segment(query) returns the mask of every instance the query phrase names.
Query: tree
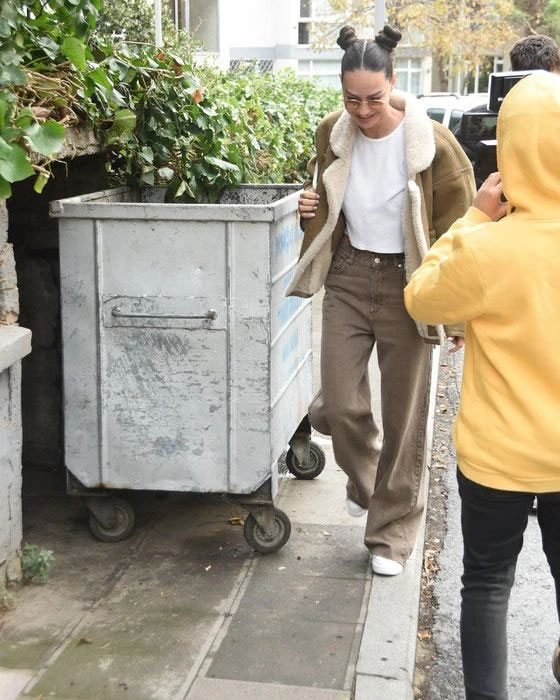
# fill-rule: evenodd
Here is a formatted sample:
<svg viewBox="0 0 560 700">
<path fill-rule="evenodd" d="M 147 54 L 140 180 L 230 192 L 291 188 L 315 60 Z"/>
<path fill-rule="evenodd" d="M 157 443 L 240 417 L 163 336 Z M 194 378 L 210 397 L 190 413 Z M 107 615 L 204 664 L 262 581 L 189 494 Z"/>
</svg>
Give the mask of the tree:
<svg viewBox="0 0 560 700">
<path fill-rule="evenodd" d="M 528 35 L 534 33 L 547 34 L 558 40 L 560 39 L 560 0 L 517 0 L 517 5 L 523 16 L 524 34 Z"/>
<path fill-rule="evenodd" d="M 560 41 L 560 0 L 549 0 L 543 14 L 544 19 L 547 29 L 547 33 L 558 41 Z"/>
<path fill-rule="evenodd" d="M 403 31 L 414 45 L 423 47 L 433 52 L 441 71 L 464 72 L 469 66 L 475 66 L 513 40 L 518 36 L 523 15 L 512 0 L 387 0 L 387 14 L 389 23 Z M 317 37 L 322 45 L 332 44 L 335 32 L 344 24 L 352 24 L 358 26 L 373 25 L 375 2 L 371 0 L 328 0 L 333 12 L 328 24 L 322 24 Z"/>
</svg>

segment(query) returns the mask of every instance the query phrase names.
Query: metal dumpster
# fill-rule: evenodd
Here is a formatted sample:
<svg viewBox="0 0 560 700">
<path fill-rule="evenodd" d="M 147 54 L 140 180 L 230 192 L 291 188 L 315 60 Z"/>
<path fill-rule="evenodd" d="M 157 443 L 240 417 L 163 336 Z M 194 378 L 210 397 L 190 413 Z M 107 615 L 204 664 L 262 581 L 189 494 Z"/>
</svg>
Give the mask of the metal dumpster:
<svg viewBox="0 0 560 700">
<path fill-rule="evenodd" d="M 302 236 L 297 219 L 297 193 L 289 186 L 242 186 L 219 204 L 164 204 L 162 191 L 122 188 L 51 202 L 51 215 L 59 219 L 64 390 L 65 455 L 69 493 L 82 497 L 89 510 L 92 534 L 105 541 L 117 541 L 129 535 L 135 521 L 132 506 L 110 490 L 153 490 L 226 493 L 237 497 L 250 512 L 245 522 L 245 537 L 251 546 L 261 552 L 277 551 L 290 536 L 290 519 L 273 505 L 278 479 L 278 460 L 290 442 L 287 465 L 300 478 L 313 478 L 324 468 L 324 457 L 319 447 L 311 442 L 306 413 L 312 394 L 312 317 L 310 300 L 284 297 L 296 263 Z"/>
</svg>

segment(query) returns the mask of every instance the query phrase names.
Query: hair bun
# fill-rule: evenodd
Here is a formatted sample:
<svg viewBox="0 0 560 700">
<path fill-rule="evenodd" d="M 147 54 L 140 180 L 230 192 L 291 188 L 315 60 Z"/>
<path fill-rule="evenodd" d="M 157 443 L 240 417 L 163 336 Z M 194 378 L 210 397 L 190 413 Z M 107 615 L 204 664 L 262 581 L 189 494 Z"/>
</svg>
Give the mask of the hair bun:
<svg viewBox="0 0 560 700">
<path fill-rule="evenodd" d="M 344 26 L 340 31 L 337 43 L 342 50 L 346 51 L 351 45 L 359 40 L 354 28 L 350 26 Z"/>
<path fill-rule="evenodd" d="M 379 32 L 375 38 L 375 42 L 381 47 L 389 52 L 393 51 L 402 37 L 402 34 L 397 30 L 388 25 L 385 25 L 382 31 Z"/>
</svg>

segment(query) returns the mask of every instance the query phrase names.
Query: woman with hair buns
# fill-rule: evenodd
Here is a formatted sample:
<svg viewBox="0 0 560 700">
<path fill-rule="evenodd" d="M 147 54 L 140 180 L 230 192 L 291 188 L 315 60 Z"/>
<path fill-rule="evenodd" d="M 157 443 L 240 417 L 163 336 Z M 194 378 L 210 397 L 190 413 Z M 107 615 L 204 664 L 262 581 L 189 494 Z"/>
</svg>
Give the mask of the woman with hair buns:
<svg viewBox="0 0 560 700">
<path fill-rule="evenodd" d="M 406 312 L 402 291 L 430 246 L 470 206 L 475 190 L 471 165 L 449 130 L 428 118 L 414 96 L 396 91 L 391 55 L 402 35 L 387 25 L 373 40 L 359 39 L 351 26 L 342 28 L 337 42 L 344 52 L 341 69 L 344 109 L 324 117 L 316 131 L 316 155 L 307 166 L 310 176 L 298 201 L 304 236 L 300 258 L 287 294 L 309 298 L 324 286 L 321 364 L 321 390 L 308 410 L 311 424 L 320 432 L 332 436 L 335 459 L 348 477 L 346 507 L 352 516 L 368 515 L 364 542 L 371 551 L 373 572 L 388 576 L 399 574 L 413 550 L 425 502 L 425 439 L 431 367 L 430 345 L 451 338 L 455 349 L 462 347 L 462 328 L 437 328 L 416 324 Z M 381 378 L 383 440 L 372 416 L 367 363 L 376 344 Z"/>
</svg>

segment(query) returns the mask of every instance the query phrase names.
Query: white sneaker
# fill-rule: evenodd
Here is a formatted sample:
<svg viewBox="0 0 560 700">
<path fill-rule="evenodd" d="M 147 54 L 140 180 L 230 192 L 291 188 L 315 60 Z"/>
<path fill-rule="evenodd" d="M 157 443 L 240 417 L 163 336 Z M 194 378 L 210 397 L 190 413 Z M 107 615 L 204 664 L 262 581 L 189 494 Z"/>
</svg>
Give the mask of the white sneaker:
<svg viewBox="0 0 560 700">
<path fill-rule="evenodd" d="M 400 574 L 403 570 L 403 565 L 387 558 L 374 554 L 372 557 L 372 569 L 375 574 L 387 576 L 394 576 Z"/>
<path fill-rule="evenodd" d="M 351 499 L 347 498 L 345 504 L 347 513 L 351 516 L 357 518 L 362 517 L 367 514 L 368 510 L 362 507 Z"/>
</svg>

